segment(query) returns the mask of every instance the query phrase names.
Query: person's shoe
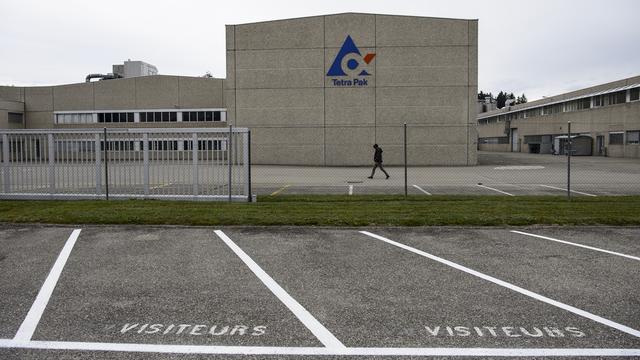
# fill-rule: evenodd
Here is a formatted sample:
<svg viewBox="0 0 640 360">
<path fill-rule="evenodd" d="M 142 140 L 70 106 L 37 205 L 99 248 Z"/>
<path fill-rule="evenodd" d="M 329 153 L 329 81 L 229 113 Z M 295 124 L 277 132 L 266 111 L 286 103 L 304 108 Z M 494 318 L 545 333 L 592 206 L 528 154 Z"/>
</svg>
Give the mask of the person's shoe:
<svg viewBox="0 0 640 360">
<path fill-rule="evenodd" d="M 386 179 L 389 179 L 390 176 L 388 175 L 386 175 Z"/>
<path fill-rule="evenodd" d="M 373 178 L 374 177 L 370 176 L 366 178 L 373 179 Z"/>
</svg>

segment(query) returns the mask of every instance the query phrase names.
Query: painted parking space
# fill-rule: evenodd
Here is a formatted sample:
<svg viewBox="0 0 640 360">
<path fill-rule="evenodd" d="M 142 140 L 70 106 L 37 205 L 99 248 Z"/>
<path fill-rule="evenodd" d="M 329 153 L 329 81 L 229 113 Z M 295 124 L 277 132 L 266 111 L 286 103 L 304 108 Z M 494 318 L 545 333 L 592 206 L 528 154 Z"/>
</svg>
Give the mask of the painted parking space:
<svg viewBox="0 0 640 360">
<path fill-rule="evenodd" d="M 434 228 L 385 228 L 363 229 L 233 227 L 220 229 L 185 227 L 88 226 L 80 231 L 47 301 L 42 304 L 42 317 L 33 323 L 33 336 L 12 340 L 12 334 L 0 337 L 0 357 L 24 359 L 61 356 L 95 358 L 164 358 L 162 354 L 230 356 L 251 354 L 259 358 L 315 356 L 350 357 L 375 356 L 394 358 L 405 356 L 640 356 L 636 289 L 633 285 L 638 276 L 638 261 L 621 258 L 612 261 L 598 257 L 610 255 L 561 243 L 541 244 L 536 239 L 504 229 Z M 610 247 L 616 250 L 634 250 L 631 241 L 638 233 L 628 229 L 616 229 L 627 237 Z M 65 229 L 51 260 L 59 263 L 58 253 L 72 229 Z"/>
<path fill-rule="evenodd" d="M 155 229 L 133 228 L 92 228 L 83 230 L 79 239 L 33 336 L 33 340 L 91 342 L 159 344 L 239 345 L 266 346 L 318 346 L 318 341 L 263 285 L 211 230 Z"/>
<path fill-rule="evenodd" d="M 258 261 L 277 279 L 288 279 L 293 272 L 296 278 L 286 281 L 289 291 L 313 313 L 340 339 L 349 347 L 490 347 L 496 345 L 519 348 L 537 347 L 638 346 L 635 336 L 620 331 L 587 318 L 496 285 L 387 245 L 379 241 L 344 231 L 297 231 L 281 233 L 278 239 L 253 230 L 233 230 L 228 233 Z M 277 242 L 267 250 L 262 247 L 268 241 Z"/>
<path fill-rule="evenodd" d="M 640 294 L 637 284 L 640 273 L 640 263 L 636 260 L 560 243 L 538 239 L 504 230 L 483 229 L 468 230 L 466 236 L 460 236 L 460 231 L 449 229 L 435 233 L 428 230 L 417 233 L 409 230 L 383 231 L 382 233 L 410 246 L 444 257 L 450 260 L 556 300 L 637 330 L 640 326 L 640 309 L 637 305 Z M 632 338 L 632 344 L 640 345 L 639 338 Z M 614 336 L 623 335 L 613 332 Z"/>
<path fill-rule="evenodd" d="M 60 251 L 74 228 L 58 227 L 4 226 L 0 230 L 0 291 L 0 338 L 11 338 L 15 335 L 28 312 Z"/>
</svg>

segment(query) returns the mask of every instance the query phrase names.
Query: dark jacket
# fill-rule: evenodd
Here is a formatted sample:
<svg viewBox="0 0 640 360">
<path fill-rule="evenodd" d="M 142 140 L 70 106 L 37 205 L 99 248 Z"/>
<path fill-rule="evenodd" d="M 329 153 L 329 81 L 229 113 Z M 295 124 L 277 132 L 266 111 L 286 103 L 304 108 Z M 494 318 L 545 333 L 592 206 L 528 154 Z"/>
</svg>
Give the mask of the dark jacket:
<svg viewBox="0 0 640 360">
<path fill-rule="evenodd" d="M 374 158 L 374 162 L 381 163 L 382 163 L 382 153 L 383 151 L 381 147 L 379 147 L 375 149 Z"/>
</svg>

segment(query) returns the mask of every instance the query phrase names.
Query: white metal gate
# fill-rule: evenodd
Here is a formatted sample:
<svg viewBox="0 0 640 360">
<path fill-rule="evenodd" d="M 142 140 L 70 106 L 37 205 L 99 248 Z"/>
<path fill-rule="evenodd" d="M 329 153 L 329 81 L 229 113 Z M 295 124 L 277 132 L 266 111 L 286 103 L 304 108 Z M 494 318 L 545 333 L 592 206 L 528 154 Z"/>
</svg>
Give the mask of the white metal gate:
<svg viewBox="0 0 640 360">
<path fill-rule="evenodd" d="M 30 130 L 0 130 L 0 199 L 124 199 L 133 198 L 197 200 L 251 201 L 249 131 L 245 128 L 229 128 L 208 129 L 116 129 Z"/>
</svg>

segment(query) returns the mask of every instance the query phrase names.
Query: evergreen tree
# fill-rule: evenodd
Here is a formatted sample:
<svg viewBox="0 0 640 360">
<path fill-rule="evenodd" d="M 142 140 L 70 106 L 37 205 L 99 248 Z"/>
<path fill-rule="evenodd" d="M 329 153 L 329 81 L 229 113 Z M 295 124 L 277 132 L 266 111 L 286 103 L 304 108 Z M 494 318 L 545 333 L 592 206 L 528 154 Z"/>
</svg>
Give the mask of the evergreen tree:
<svg viewBox="0 0 640 360">
<path fill-rule="evenodd" d="M 498 109 L 500 109 L 504 107 L 507 99 L 507 95 L 505 92 L 501 91 L 500 92 L 496 98 L 496 105 Z"/>
</svg>

